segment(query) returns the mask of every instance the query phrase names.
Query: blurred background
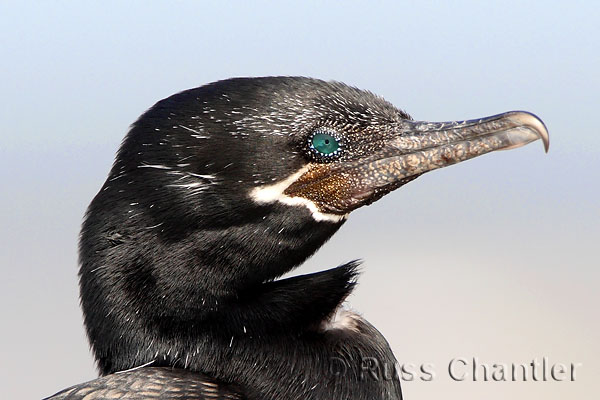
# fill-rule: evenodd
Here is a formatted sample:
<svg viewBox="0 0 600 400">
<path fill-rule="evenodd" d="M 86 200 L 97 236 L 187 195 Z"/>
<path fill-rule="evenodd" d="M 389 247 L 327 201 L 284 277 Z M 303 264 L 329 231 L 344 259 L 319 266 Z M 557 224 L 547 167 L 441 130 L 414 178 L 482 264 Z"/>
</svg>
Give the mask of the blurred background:
<svg viewBox="0 0 600 400">
<path fill-rule="evenodd" d="M 77 265 L 78 231 L 85 209 L 104 181 L 116 151 L 130 124 L 153 103 L 178 91 L 233 76 L 299 75 L 338 80 L 375 92 L 411 114 L 416 119 L 439 121 L 480 117 L 514 109 L 534 112 L 544 120 L 551 134 L 550 153 L 544 154 L 541 141 L 517 150 L 492 154 L 423 176 L 373 205 L 356 211 L 336 236 L 295 273 L 321 270 L 358 257 L 364 261 L 360 284 L 349 303 L 384 333 L 401 364 L 430 364 L 436 376 L 430 383 L 418 379 L 403 384 L 405 399 L 598 398 L 600 344 L 598 243 L 600 239 L 600 137 L 598 129 L 600 78 L 600 4 L 591 1 L 413 2 L 304 2 L 300 5 L 283 2 L 45 2 L 9 1 L 0 3 L 0 213 L 1 386 L 4 399 L 36 399 L 96 376 L 78 306 Z M 575 381 L 495 382 L 452 381 L 447 372 L 448 364 L 456 356 L 489 364 L 527 363 L 547 356 L 550 363 L 581 363 Z"/>
</svg>

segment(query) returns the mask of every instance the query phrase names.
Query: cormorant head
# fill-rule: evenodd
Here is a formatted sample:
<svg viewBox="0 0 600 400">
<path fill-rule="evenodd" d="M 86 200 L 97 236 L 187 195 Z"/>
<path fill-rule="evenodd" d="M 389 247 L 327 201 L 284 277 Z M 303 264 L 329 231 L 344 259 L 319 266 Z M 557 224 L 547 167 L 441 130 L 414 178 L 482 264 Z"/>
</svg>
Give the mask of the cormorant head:
<svg viewBox="0 0 600 400">
<path fill-rule="evenodd" d="M 351 211 L 370 203 L 428 171 L 466 160 L 492 151 L 517 147 L 542 138 L 547 149 L 549 136 L 542 122 L 530 113 L 512 112 L 470 121 L 435 123 L 413 121 L 410 116 L 376 95 L 340 83 L 293 77 L 271 77 L 226 80 L 182 92 L 159 102 L 139 118 L 125 138 L 106 183 L 91 204 L 82 231 L 80 246 L 82 302 L 92 344 L 103 334 L 130 328 L 122 320 L 134 320 L 143 314 L 146 321 L 159 316 L 187 319 L 204 309 L 217 309 L 219 300 L 229 298 L 280 275 L 304 261 L 336 231 Z M 109 350 L 96 351 L 101 359 Z"/>
<path fill-rule="evenodd" d="M 144 192 L 155 191 L 160 199 L 169 200 L 163 207 L 181 207 L 182 217 L 192 218 L 182 226 L 230 221 L 235 224 L 255 205 L 283 204 L 295 208 L 306 208 L 315 221 L 340 222 L 354 209 L 366 205 L 424 173 L 496 150 L 518 147 L 542 137 L 547 151 L 549 136 L 544 125 L 535 115 L 525 112 L 510 112 L 476 120 L 436 123 L 413 121 L 410 116 L 378 96 L 340 83 L 293 77 L 230 79 L 180 93 L 159 102 L 136 122 L 125 140 L 108 182 L 136 178 L 135 188 Z"/>
</svg>

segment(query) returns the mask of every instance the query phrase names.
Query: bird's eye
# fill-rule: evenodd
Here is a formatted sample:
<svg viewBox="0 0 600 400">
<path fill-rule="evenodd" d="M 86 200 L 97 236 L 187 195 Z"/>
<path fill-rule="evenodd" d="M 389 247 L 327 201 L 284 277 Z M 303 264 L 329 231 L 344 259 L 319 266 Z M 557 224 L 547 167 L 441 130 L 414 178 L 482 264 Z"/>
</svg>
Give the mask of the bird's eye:
<svg viewBox="0 0 600 400">
<path fill-rule="evenodd" d="M 336 158 L 342 149 L 343 145 L 342 139 L 336 132 L 317 128 L 309 138 L 308 143 L 309 148 L 314 158 L 318 161 L 330 161 Z"/>
</svg>

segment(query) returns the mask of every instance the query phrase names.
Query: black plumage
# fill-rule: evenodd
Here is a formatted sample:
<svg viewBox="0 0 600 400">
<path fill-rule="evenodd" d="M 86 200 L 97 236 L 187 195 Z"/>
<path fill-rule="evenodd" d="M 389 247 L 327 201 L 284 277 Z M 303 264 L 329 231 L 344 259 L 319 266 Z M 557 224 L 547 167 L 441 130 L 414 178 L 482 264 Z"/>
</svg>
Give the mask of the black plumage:
<svg viewBox="0 0 600 400">
<path fill-rule="evenodd" d="M 365 360 L 374 359 L 387 368 L 397 363 L 386 340 L 366 320 L 346 310 L 336 321 L 334 316 L 356 283 L 356 261 L 324 272 L 284 279 L 277 279 L 307 259 L 338 230 L 352 210 L 370 203 L 425 172 L 502 148 L 516 147 L 541 137 L 547 142 L 547 133 L 541 122 L 529 113 L 517 112 L 462 123 L 429 123 L 412 121 L 408 115 L 373 94 L 338 83 L 304 78 L 272 78 L 236 78 L 188 90 L 160 101 L 137 120 L 124 140 L 108 179 L 90 205 L 82 229 L 80 245 L 80 288 L 86 328 L 100 372 L 104 377 L 58 394 L 56 398 L 83 398 L 76 393 L 101 393 L 96 388 L 137 398 L 132 383 L 161 386 L 150 398 L 168 398 L 167 387 L 215 387 L 223 392 L 216 398 L 200 391 L 201 398 L 291 399 L 401 399 L 399 378 L 366 373 Z M 113 373 L 141 366 L 146 366 L 126 373 Z"/>
</svg>

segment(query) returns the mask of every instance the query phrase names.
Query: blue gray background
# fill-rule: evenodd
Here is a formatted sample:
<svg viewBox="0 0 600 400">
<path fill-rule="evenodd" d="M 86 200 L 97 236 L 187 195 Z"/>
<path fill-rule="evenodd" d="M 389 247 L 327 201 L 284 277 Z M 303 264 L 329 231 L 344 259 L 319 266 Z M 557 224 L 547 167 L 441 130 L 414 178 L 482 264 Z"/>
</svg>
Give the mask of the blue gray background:
<svg viewBox="0 0 600 400">
<path fill-rule="evenodd" d="M 531 110 L 543 119 L 551 132 L 551 151 L 545 155 L 540 141 L 514 151 L 496 153 L 425 175 L 369 207 L 356 211 L 337 235 L 298 272 L 317 271 L 358 257 L 364 260 L 360 285 L 349 302 L 386 335 L 401 363 L 432 364 L 437 376 L 432 382 L 413 381 L 404 383 L 405 398 L 503 399 L 507 398 L 590 399 L 598 395 L 600 321 L 598 315 L 600 214 L 598 185 L 600 174 L 598 115 L 600 84 L 600 7 L 596 1 L 408 2 L 303 2 L 302 6 L 283 2 L 3 2 L 0 6 L 0 189 L 1 346 L 0 376 L 3 398 L 41 398 L 69 385 L 96 377 L 78 306 L 76 239 L 83 213 L 104 180 L 120 142 L 132 122 L 153 103 L 177 91 L 233 76 L 300 75 L 339 80 L 375 92 L 412 114 L 415 119 L 444 120 L 473 118 L 515 109 Z M 454 382 L 448 377 L 447 364 L 453 357 L 477 358 L 486 363 L 522 363 L 547 356 L 551 362 L 580 363 L 576 382 Z"/>
</svg>

